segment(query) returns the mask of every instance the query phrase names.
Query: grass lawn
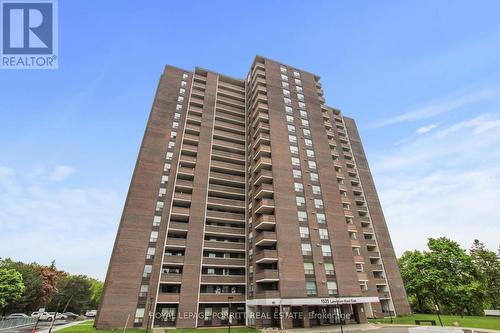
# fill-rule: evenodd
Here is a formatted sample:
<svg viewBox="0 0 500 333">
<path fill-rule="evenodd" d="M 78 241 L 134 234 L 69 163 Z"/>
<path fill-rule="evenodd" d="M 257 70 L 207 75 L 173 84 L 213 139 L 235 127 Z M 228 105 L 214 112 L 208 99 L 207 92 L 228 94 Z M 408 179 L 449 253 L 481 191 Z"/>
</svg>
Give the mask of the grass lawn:
<svg viewBox="0 0 500 333">
<path fill-rule="evenodd" d="M 464 316 L 462 319 L 460 316 L 440 315 L 444 326 L 453 326 L 453 322 L 458 322 L 461 327 L 482 328 L 500 330 L 500 317 L 472 316 Z M 415 315 L 401 316 L 394 318 L 393 323 L 396 324 L 415 324 L 415 319 L 430 320 L 435 320 L 437 325 L 439 325 L 439 321 L 437 315 L 431 314 L 413 314 Z M 374 319 L 368 320 L 372 323 L 390 323 L 390 318 L 383 319 Z"/>
<path fill-rule="evenodd" d="M 71 327 L 60 330 L 57 332 L 66 333 L 109 333 L 113 333 L 122 332 L 124 329 L 110 330 L 95 330 L 93 326 L 93 321 L 86 321 L 82 323 Z M 228 330 L 227 327 L 222 327 L 220 328 L 194 329 L 169 329 L 165 331 L 168 333 L 221 333 L 227 333 Z M 242 327 L 231 327 L 231 333 L 257 333 L 258 331 L 252 328 Z M 143 329 L 127 329 L 125 333 L 143 333 L 146 331 Z"/>
</svg>

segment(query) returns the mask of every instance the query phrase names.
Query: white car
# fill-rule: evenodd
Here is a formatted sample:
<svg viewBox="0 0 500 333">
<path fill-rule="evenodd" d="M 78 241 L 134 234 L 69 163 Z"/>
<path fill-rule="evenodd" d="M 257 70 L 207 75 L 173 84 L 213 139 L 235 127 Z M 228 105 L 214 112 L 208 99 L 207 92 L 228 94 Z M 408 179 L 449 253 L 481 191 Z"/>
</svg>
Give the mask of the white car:
<svg viewBox="0 0 500 333">
<path fill-rule="evenodd" d="M 67 319 L 67 316 L 61 313 L 57 313 L 56 318 L 56 320 L 62 320 Z M 53 317 L 55 314 L 55 312 L 49 312 L 49 316 L 50 315 Z"/>
<path fill-rule="evenodd" d="M 26 318 L 30 317 L 23 313 L 14 313 L 7 316 L 7 319 L 14 319 L 25 318 Z"/>
<path fill-rule="evenodd" d="M 47 312 L 41 312 L 43 313 L 37 312 L 33 312 L 31 315 L 31 317 L 39 317 L 39 320 L 44 321 L 51 321 L 54 319 L 54 315 L 53 313 L 51 314 Z"/>
<path fill-rule="evenodd" d="M 88 310 L 87 312 L 86 310 L 85 316 L 88 317 L 96 317 L 97 311 L 98 310 Z"/>
</svg>

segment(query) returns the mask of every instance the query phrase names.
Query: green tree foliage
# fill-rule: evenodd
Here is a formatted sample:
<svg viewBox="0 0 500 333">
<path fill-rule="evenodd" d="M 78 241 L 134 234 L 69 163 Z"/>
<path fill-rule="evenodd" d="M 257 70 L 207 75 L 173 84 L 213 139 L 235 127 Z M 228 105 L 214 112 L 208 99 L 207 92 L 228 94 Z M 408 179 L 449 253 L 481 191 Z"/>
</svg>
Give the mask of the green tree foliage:
<svg viewBox="0 0 500 333">
<path fill-rule="evenodd" d="M 486 291 L 486 307 L 490 309 L 500 309 L 500 258 L 496 253 L 485 248 L 485 247 L 479 240 L 475 240 L 470 250 L 470 254 L 473 262 L 480 276 L 480 281 L 485 285 Z"/>
<path fill-rule="evenodd" d="M 444 237 L 435 239 L 430 238 L 428 242 L 428 251 L 406 251 L 399 260 L 401 272 L 413 309 L 417 312 L 432 312 L 436 303 L 443 313 L 456 314 L 482 314 L 486 304 L 488 286 L 482 277 L 481 270 L 477 267 L 472 255 L 468 255 L 457 243 Z"/>
<path fill-rule="evenodd" d="M 4 268 L 0 268 L 0 309 L 4 309 L 6 305 L 10 302 L 20 298 L 25 288 L 23 283 L 22 276 L 19 272 L 14 269 Z"/>
<path fill-rule="evenodd" d="M 58 275 L 58 285 L 57 283 L 58 292 L 53 298 L 48 307 L 51 311 L 62 311 L 67 305 L 67 311 L 71 311 L 77 313 L 82 313 L 83 311 L 88 309 L 92 296 L 92 287 L 89 277 L 82 275 L 71 275 L 63 272 Z"/>
</svg>

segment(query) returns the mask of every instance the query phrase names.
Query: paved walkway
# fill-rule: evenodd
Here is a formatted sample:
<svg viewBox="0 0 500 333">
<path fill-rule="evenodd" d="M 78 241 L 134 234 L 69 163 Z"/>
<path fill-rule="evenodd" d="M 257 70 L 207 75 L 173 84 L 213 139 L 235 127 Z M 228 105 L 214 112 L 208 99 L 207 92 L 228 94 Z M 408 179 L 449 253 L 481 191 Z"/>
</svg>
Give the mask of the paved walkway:
<svg viewBox="0 0 500 333">
<path fill-rule="evenodd" d="M 337 332 L 341 332 L 340 325 L 332 325 L 330 326 L 317 326 L 309 328 L 299 328 L 287 329 L 287 331 L 295 333 L 319 333 L 326 332 L 330 333 Z M 354 331 L 364 331 L 380 329 L 381 328 L 376 325 L 368 323 L 366 324 L 355 324 L 343 325 L 342 328 L 343 332 Z"/>
</svg>

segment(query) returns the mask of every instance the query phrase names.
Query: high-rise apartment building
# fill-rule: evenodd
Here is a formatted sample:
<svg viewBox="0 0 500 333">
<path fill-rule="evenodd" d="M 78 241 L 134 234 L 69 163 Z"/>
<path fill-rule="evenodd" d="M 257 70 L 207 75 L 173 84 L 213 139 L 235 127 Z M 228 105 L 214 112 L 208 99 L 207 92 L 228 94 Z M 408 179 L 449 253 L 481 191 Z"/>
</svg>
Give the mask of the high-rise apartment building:
<svg viewBox="0 0 500 333">
<path fill-rule="evenodd" d="M 192 72 L 168 66 L 161 77 L 130 186 L 107 274 L 102 301 L 96 321 L 97 328 L 132 326 L 162 326 L 195 327 L 237 324 L 259 327 L 274 326 L 283 328 L 300 327 L 347 322 L 363 322 L 369 317 L 409 313 L 410 309 L 382 210 L 354 120 L 343 116 L 339 110 L 326 105 L 319 76 L 258 56 L 253 63 L 246 79 L 237 79 L 199 68 Z"/>
</svg>

